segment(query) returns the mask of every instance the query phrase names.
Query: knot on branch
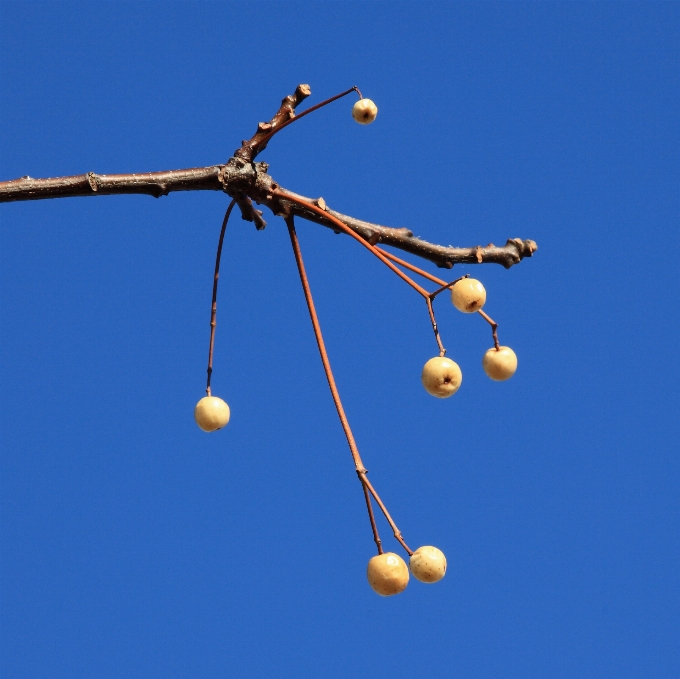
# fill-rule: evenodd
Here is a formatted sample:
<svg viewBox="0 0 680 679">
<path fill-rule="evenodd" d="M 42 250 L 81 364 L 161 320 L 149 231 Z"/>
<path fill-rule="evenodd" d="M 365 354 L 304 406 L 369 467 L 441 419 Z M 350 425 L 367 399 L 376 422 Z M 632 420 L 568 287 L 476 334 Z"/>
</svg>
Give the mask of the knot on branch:
<svg viewBox="0 0 680 679">
<path fill-rule="evenodd" d="M 253 205 L 249 197 L 243 194 L 233 196 L 241 211 L 242 219 L 246 221 L 254 222 L 257 230 L 262 230 L 266 227 L 267 223 L 262 217 L 263 213 L 261 210 L 257 210 Z"/>
<path fill-rule="evenodd" d="M 518 263 L 525 257 L 531 257 L 538 247 L 535 241 L 529 239 L 523 240 L 519 238 L 507 239 L 506 248 L 515 247 L 517 254 L 517 258 L 511 263 L 514 264 Z M 509 268 L 510 264 L 505 267 Z"/>
</svg>

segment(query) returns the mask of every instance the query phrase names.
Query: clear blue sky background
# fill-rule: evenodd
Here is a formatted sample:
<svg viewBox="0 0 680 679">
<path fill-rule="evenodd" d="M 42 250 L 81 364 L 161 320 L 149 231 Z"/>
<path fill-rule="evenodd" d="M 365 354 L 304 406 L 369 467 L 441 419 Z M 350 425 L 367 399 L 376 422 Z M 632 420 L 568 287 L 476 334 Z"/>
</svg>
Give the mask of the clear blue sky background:
<svg viewBox="0 0 680 679">
<path fill-rule="evenodd" d="M 1 3 L 1 178 L 161 170 L 223 163 L 300 81 L 312 84 L 310 104 L 357 84 L 381 109 L 376 124 L 364 128 L 350 120 L 351 101 L 345 99 L 285 130 L 262 155 L 280 184 L 362 218 L 410 229 L 432 242 L 469 246 L 519 237 L 538 241 L 538 254 L 507 271 L 496 265 L 454 268 L 482 279 L 488 291 L 487 311 L 500 322 L 500 340 L 517 351 L 520 369 L 509 383 L 492 383 L 480 368 L 491 334 L 481 318 L 460 315 L 443 296 L 436 304 L 444 341 L 465 375 L 461 391 L 444 402 L 428 396 L 420 384 L 420 368 L 436 351 L 423 301 L 354 241 L 303 221 L 297 227 L 339 388 L 371 476 L 411 545 L 436 544 L 448 555 L 449 573 L 439 585 L 412 583 L 400 596 L 381 599 L 366 584 L 365 567 L 374 550 L 362 495 L 324 379 L 283 222 L 271 216 L 264 232 L 236 218 L 227 231 L 220 291 L 214 388 L 233 408 L 227 429 L 207 436 L 193 423 L 192 408 L 203 393 L 214 252 L 227 197 L 217 193 L 71 199 L 1 205 L 1 674 L 8 678 L 296 677 L 649 678 L 680 676 L 680 525 L 678 431 L 679 4 L 675 3 L 73 3 Z M 396 549 L 383 522 L 384 542 Z"/>
</svg>

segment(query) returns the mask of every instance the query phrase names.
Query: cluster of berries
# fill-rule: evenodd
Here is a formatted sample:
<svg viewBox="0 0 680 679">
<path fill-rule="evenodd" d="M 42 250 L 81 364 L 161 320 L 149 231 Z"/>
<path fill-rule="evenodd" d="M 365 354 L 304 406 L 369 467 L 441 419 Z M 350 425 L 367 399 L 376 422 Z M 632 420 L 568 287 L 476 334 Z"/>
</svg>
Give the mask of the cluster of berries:
<svg viewBox="0 0 680 679">
<path fill-rule="evenodd" d="M 446 398 L 454 394 L 462 384 L 462 371 L 456 362 L 443 356 L 431 358 L 424 366 L 421 377 L 423 385 L 427 392 L 439 398 Z M 473 313 L 479 311 L 483 306 L 486 300 L 486 291 L 480 281 L 470 278 L 463 278 L 452 285 L 451 296 L 453 305 L 463 313 Z M 515 372 L 517 368 L 517 357 L 513 350 L 508 346 L 491 347 L 485 354 L 482 360 L 483 369 L 490 378 L 497 381 L 503 381 L 509 379 Z"/>
<path fill-rule="evenodd" d="M 437 548 L 432 546 L 422 546 L 411 554 L 408 568 L 401 556 L 391 552 L 382 553 L 371 558 L 368 564 L 367 572 L 368 582 L 374 591 L 383 596 L 390 596 L 402 592 L 409 583 L 409 570 L 417 580 L 429 584 L 434 583 L 442 579 L 446 572 L 447 564 L 445 555 Z"/>
<path fill-rule="evenodd" d="M 412 553 L 402 540 L 388 514 L 386 514 L 398 538 L 410 555 L 409 565 L 396 553 L 383 551 L 378 537 L 367 490 L 364 486 L 379 554 L 370 559 L 367 570 L 367 578 L 372 589 L 381 596 L 390 596 L 402 592 L 407 587 L 411 573 L 417 580 L 426 583 L 435 583 L 442 579 L 446 573 L 447 561 L 442 551 L 433 546 L 421 546 Z M 509 379 L 517 370 L 517 357 L 511 348 L 497 344 L 496 324 L 481 310 L 486 300 L 486 291 L 480 281 L 465 276 L 451 285 L 451 297 L 453 305 L 463 313 L 480 312 L 493 326 L 495 346 L 486 352 L 482 360 L 483 369 L 492 380 L 501 381 Z M 462 382 L 462 371 L 456 362 L 444 356 L 445 350 L 440 341 L 431 305 L 434 294 L 428 300 L 433 326 L 441 351 L 440 355 L 427 361 L 421 375 L 422 384 L 428 393 L 439 398 L 451 397 L 460 387 Z M 230 408 L 220 397 L 211 396 L 208 379 L 208 395 L 201 399 L 195 407 L 194 416 L 199 427 L 207 433 L 223 428 L 230 420 Z M 378 108 L 370 99 L 361 98 L 353 105 L 352 116 L 359 124 L 369 124 L 376 119 Z M 209 366 L 207 374 L 211 373 L 217 274 L 216 268 Z"/>
</svg>

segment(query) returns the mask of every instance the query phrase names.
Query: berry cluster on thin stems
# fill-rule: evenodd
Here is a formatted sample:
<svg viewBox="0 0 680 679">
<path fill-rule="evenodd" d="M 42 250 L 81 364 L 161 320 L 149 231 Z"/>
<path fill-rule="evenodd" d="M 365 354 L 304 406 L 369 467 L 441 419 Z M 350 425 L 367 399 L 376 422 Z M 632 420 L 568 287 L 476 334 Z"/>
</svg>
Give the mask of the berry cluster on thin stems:
<svg viewBox="0 0 680 679">
<path fill-rule="evenodd" d="M 320 355 L 331 393 L 340 421 L 348 443 L 358 477 L 362 484 L 373 535 L 379 554 L 383 554 L 383 550 L 372 508 L 371 495 L 380 508 L 393 531 L 395 537 L 409 555 L 414 554 L 406 543 L 386 507 L 367 477 L 367 471 L 364 466 L 341 401 L 332 371 L 322 335 L 302 257 L 301 251 L 294 224 L 294 217 L 289 214 L 285 219 L 287 225 L 296 262 Z"/>
<path fill-rule="evenodd" d="M 233 208 L 236 203 L 236 199 L 232 199 L 226 211 L 222 224 L 217 249 L 214 276 L 212 298 L 210 330 L 210 335 L 206 390 L 207 396 L 211 396 L 211 380 L 216 322 L 217 296 L 221 255 L 227 224 Z"/>
<path fill-rule="evenodd" d="M 303 200 L 277 188 L 271 194 L 276 197 L 301 206 L 323 217 L 359 242 L 424 298 L 427 304 L 428 312 L 439 351 L 439 356 L 443 356 L 447 353 L 442 343 L 432 304 L 435 298 L 443 291 L 449 289 L 460 280 L 469 276 L 467 274 L 448 283 L 372 244 L 364 239 L 327 211 L 308 201 Z M 396 266 L 396 263 L 440 285 L 438 289 L 432 292 L 427 291 Z M 479 310 L 480 315 L 491 324 L 495 348 L 499 348 L 497 336 L 497 324 L 485 313 Z"/>
<path fill-rule="evenodd" d="M 454 284 L 463 279 L 469 277 L 469 273 L 449 283 L 448 283 L 429 273 L 411 264 L 380 248 L 376 248 L 392 261 L 398 263 L 408 269 L 440 285 L 441 287 L 429 295 L 432 300 L 439 294 L 445 290 L 451 288 Z M 492 319 L 481 309 L 476 312 L 489 323 L 491 327 L 495 350 L 500 349 L 497 333 L 498 324 Z"/>
<path fill-rule="evenodd" d="M 375 500 L 393 531 L 395 537 L 409 555 L 414 554 L 406 543 L 386 507 L 369 480 L 341 401 L 328 358 L 304 265 L 292 213 L 288 211 L 283 211 L 320 355 L 335 406 L 352 455 L 358 477 L 361 482 L 373 535 L 379 554 L 384 553 L 373 511 L 371 496 Z M 276 188 L 271 195 L 301 206 L 323 217 L 362 244 L 384 264 L 406 282 L 425 299 L 434 334 L 441 357 L 447 353 L 441 341 L 432 303 L 439 294 L 467 276 L 463 276 L 448 283 L 378 247 L 364 239 L 324 209 L 312 203 Z M 211 396 L 211 379 L 216 321 L 217 293 L 221 255 L 226 228 L 232 209 L 238 201 L 237 197 L 230 202 L 223 220 L 217 250 L 213 286 L 206 393 Z M 271 137 L 285 127 L 308 114 L 354 91 L 362 98 L 360 90 L 355 86 L 308 109 L 302 113 L 280 124 L 258 140 L 258 149 L 264 148 Z M 429 293 L 394 264 L 399 265 L 439 285 L 435 291 Z M 495 347 L 498 351 L 497 325 L 484 311 L 478 310 L 479 314 L 491 325 Z"/>
</svg>

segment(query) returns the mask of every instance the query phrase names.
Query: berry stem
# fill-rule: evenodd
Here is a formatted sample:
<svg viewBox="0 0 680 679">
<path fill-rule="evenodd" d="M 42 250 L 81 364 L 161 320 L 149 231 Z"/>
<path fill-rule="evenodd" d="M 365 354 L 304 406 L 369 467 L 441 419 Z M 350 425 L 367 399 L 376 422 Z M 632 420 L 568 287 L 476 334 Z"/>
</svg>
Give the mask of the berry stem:
<svg viewBox="0 0 680 679">
<path fill-rule="evenodd" d="M 432 302 L 431 298 L 427 297 L 426 301 L 431 322 L 434 333 L 439 349 L 440 353 L 440 357 L 445 356 L 446 350 L 443 345 L 440 336 L 434 313 Z"/>
<path fill-rule="evenodd" d="M 355 464 L 355 468 L 363 487 L 374 537 L 379 553 L 383 553 L 368 492 L 373 496 L 393 531 L 395 537 L 409 554 L 413 554 L 404 541 L 397 527 L 379 496 L 367 478 L 367 471 L 363 464 L 337 389 L 327 353 L 306 272 L 292 214 L 288 214 L 285 218 L 301 282 L 321 359 L 333 400 Z"/>
<path fill-rule="evenodd" d="M 226 228 L 231 212 L 237 200 L 232 199 L 226 211 L 223 221 L 217 248 L 213 287 L 211 312 L 209 352 L 208 361 L 207 374 L 206 395 L 211 396 L 211 381 L 216 320 L 217 294 L 221 255 Z"/>
<path fill-rule="evenodd" d="M 497 352 L 500 348 L 497 332 L 498 324 L 489 317 L 484 311 L 480 309 L 478 312 L 491 326 L 494 345 Z"/>
<path fill-rule="evenodd" d="M 388 511 L 386 507 L 373 487 L 367 477 L 367 472 L 358 472 L 361 481 L 365 488 L 367 488 L 376 501 L 393 531 L 395 537 L 409 555 L 412 555 L 413 553 L 403 539 L 402 535 Z"/>
<path fill-rule="evenodd" d="M 383 553 L 382 543 L 379 536 L 377 527 L 374 515 L 369 492 L 365 484 L 362 483 L 362 486 L 365 498 L 368 513 L 374 538 L 377 548 L 379 554 Z"/>
</svg>

